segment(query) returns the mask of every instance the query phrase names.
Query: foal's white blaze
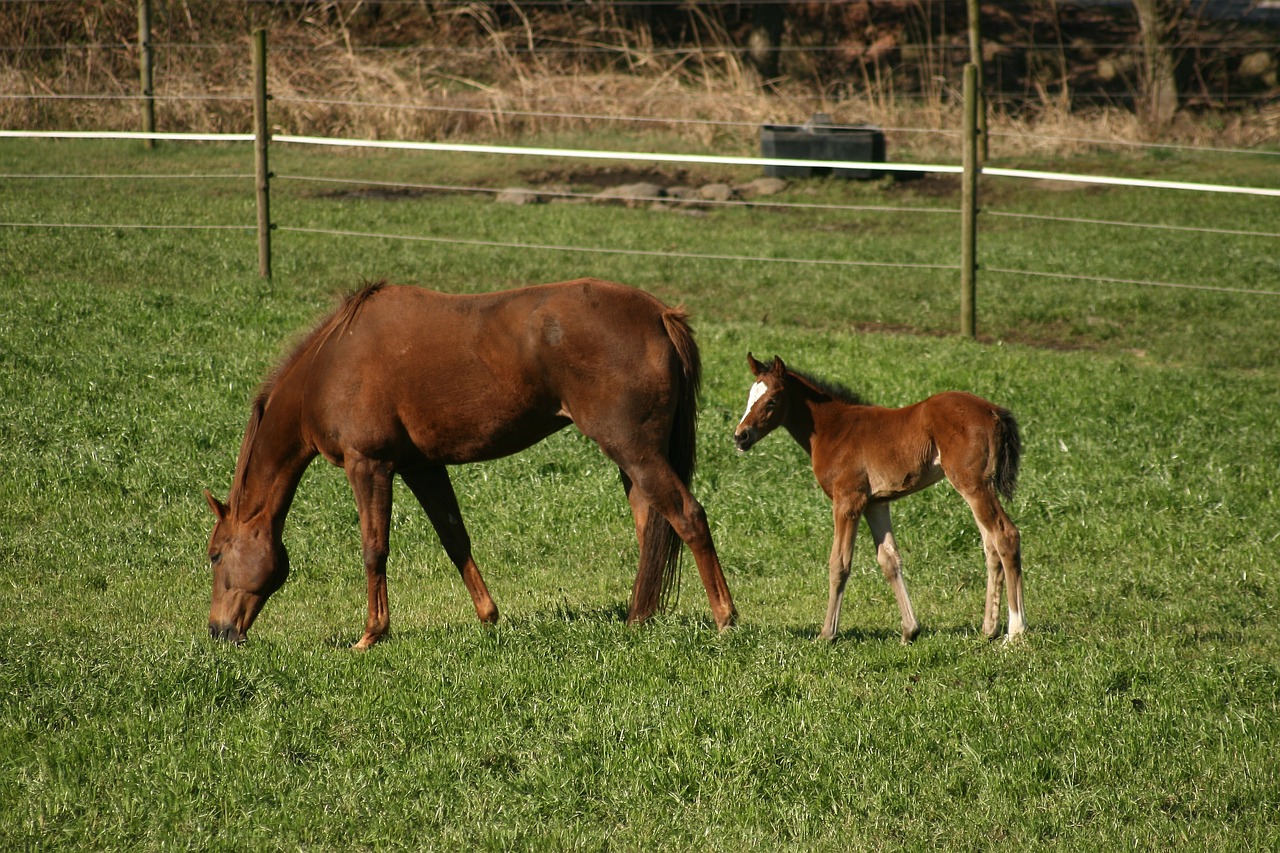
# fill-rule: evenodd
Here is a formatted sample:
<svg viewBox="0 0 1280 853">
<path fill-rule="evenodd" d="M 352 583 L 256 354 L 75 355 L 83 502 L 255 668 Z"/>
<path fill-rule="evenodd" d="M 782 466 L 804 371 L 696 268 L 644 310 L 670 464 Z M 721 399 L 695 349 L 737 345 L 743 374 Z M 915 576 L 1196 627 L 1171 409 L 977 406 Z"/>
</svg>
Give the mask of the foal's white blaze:
<svg viewBox="0 0 1280 853">
<path fill-rule="evenodd" d="M 756 381 L 750 389 L 746 409 L 740 421 L 739 426 L 744 422 L 749 415 L 753 407 L 766 392 L 766 386 L 762 381 Z"/>
</svg>

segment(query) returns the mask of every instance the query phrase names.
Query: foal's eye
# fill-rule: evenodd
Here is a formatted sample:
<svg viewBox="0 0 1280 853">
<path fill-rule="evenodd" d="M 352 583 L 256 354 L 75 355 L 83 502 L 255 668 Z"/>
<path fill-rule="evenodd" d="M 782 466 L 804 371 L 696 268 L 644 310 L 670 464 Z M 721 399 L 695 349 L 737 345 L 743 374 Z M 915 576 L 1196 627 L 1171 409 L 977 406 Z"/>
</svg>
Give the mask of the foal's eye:
<svg viewBox="0 0 1280 853">
<path fill-rule="evenodd" d="M 218 551 L 217 553 L 211 554 L 209 558 L 211 566 L 215 566 L 218 565 L 222 558 L 222 553 Z"/>
</svg>

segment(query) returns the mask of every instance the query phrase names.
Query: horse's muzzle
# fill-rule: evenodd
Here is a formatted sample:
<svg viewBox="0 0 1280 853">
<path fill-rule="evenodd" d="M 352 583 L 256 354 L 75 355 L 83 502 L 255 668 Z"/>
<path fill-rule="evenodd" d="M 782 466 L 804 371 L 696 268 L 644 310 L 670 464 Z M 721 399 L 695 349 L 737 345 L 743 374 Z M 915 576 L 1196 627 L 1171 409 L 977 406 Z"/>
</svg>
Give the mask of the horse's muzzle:
<svg viewBox="0 0 1280 853">
<path fill-rule="evenodd" d="M 757 438 L 755 429 L 748 428 L 734 434 L 734 442 L 738 452 L 747 452 L 756 442 Z"/>
<path fill-rule="evenodd" d="M 210 622 L 208 626 L 209 634 L 211 638 L 219 641 L 228 642 L 238 645 L 244 643 L 245 637 L 234 624 L 220 625 Z"/>
</svg>

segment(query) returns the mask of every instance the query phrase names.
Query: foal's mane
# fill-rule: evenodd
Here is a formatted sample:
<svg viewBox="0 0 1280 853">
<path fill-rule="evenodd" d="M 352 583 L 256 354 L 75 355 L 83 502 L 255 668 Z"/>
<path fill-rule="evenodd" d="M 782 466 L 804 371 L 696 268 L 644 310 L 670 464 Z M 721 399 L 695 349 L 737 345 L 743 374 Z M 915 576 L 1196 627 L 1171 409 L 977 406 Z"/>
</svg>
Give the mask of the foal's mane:
<svg viewBox="0 0 1280 853">
<path fill-rule="evenodd" d="M 798 379 L 807 387 L 820 395 L 828 397 L 835 401 L 855 405 L 870 405 L 866 400 L 843 384 L 836 382 L 815 377 L 808 373 L 788 366 L 786 370 L 788 374 Z M 767 373 L 774 365 L 774 359 L 762 365 Z"/>
</svg>

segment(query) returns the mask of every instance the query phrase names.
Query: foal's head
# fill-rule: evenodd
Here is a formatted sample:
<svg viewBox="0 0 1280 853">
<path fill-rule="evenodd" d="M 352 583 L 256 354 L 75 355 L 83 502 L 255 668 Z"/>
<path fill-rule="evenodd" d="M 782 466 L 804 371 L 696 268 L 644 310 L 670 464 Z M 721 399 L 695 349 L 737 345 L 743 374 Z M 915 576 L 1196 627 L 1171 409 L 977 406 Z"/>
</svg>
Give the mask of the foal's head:
<svg viewBox="0 0 1280 853">
<path fill-rule="evenodd" d="M 269 596 L 283 585 L 289 570 L 288 554 L 269 520 L 258 524 L 244 523 L 233 517 L 224 504 L 206 491 L 206 499 L 217 519 L 211 534 L 208 552 L 212 573 L 212 602 L 208 625 L 210 637 L 241 644 Z"/>
<path fill-rule="evenodd" d="M 781 424 L 785 420 L 787 403 L 785 384 L 786 368 L 781 358 L 776 356 L 769 364 L 762 364 L 748 352 L 747 359 L 756 381 L 750 389 L 746 410 L 734 434 L 735 445 L 740 452 L 745 452 L 762 438 Z"/>
</svg>

